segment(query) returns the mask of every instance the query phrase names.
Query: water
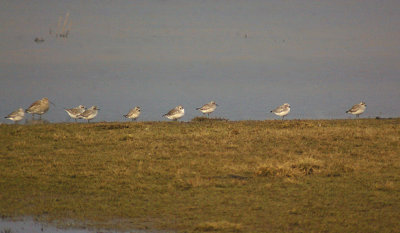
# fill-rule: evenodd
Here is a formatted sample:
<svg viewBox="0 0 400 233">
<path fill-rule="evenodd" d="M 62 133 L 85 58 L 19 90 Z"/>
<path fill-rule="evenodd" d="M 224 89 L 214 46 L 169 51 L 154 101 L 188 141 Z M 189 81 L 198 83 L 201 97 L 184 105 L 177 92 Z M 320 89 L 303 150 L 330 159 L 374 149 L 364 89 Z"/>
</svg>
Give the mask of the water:
<svg viewBox="0 0 400 233">
<path fill-rule="evenodd" d="M 23 218 L 22 220 L 0 219 L 0 233 L 94 233 L 92 232 L 103 233 L 151 233 L 160 232 L 162 231 L 144 230 L 138 230 L 120 231 L 103 229 L 85 228 L 76 228 L 72 227 L 68 228 L 60 228 L 48 223 L 34 221 L 32 218 Z"/>
<path fill-rule="evenodd" d="M 13 123 L 3 117 L 20 107 L 25 109 L 36 100 L 47 96 L 55 105 L 42 117 L 51 122 L 65 122 L 69 117 L 62 108 L 70 108 L 81 104 L 89 107 L 96 104 L 101 110 L 93 121 L 126 121 L 123 117 L 133 106 L 142 106 L 142 113 L 138 121 L 167 121 L 161 116 L 177 105 L 183 105 L 186 115 L 181 119 L 186 122 L 202 114 L 194 109 L 213 100 L 220 106 L 211 116 L 237 120 L 279 119 L 269 111 L 286 102 L 292 105 L 291 113 L 285 119 L 318 119 L 349 118 L 345 113 L 352 105 L 364 101 L 368 106 L 362 117 L 398 117 L 400 113 L 400 89 L 399 46 L 400 16 L 394 9 L 399 9 L 400 1 L 388 2 L 365 0 L 362 5 L 331 1 L 317 4 L 313 1 L 233 1 L 229 0 L 213 1 L 120 1 L 116 4 L 108 1 L 94 2 L 47 1 L 38 2 L 0 1 L 0 25 L 2 37 L 0 41 L 0 111 L 1 123 Z M 49 27 L 55 30 L 59 16 L 65 17 L 66 11 L 70 13 L 72 28 L 68 39 L 60 39 L 49 35 Z M 38 44 L 33 41 L 35 37 L 43 37 L 45 42 Z"/>
</svg>

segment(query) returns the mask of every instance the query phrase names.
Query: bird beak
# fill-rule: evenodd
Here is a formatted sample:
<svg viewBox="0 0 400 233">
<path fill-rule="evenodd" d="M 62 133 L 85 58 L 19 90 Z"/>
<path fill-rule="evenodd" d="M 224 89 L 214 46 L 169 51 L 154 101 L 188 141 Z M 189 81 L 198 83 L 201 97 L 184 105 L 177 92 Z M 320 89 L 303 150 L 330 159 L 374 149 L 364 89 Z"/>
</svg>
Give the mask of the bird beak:
<svg viewBox="0 0 400 233">
<path fill-rule="evenodd" d="M 53 102 L 49 101 L 52 105 L 56 107 L 56 106 Z"/>
<path fill-rule="evenodd" d="M 216 106 L 219 106 L 217 103 Z"/>
</svg>

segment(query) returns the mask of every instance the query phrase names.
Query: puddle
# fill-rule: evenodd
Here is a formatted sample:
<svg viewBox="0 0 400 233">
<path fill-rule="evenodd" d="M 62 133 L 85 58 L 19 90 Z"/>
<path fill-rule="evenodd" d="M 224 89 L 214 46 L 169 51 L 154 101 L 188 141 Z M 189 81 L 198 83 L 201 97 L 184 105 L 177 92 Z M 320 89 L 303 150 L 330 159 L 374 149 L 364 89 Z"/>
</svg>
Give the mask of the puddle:
<svg viewBox="0 0 400 233">
<path fill-rule="evenodd" d="M 30 218 L 25 218 L 21 220 L 6 219 L 0 218 L 0 233 L 129 233 L 150 233 L 159 232 L 161 231 L 141 230 L 120 231 L 112 230 L 98 229 L 70 228 L 59 228 L 51 224 L 38 222 Z"/>
</svg>

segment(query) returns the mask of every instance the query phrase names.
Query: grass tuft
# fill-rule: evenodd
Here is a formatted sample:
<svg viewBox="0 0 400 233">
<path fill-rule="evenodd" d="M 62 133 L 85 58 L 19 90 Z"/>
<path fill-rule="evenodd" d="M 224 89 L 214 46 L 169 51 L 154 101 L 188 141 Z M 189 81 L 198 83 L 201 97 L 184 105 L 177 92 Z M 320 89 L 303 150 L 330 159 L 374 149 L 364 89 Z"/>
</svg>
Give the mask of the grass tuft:
<svg viewBox="0 0 400 233">
<path fill-rule="evenodd" d="M 376 183 L 375 186 L 376 189 L 382 191 L 397 191 L 395 190 L 399 188 L 393 181 L 387 181 L 383 183 Z"/>
<path fill-rule="evenodd" d="M 241 232 L 242 230 L 242 226 L 241 224 L 233 223 L 226 221 L 219 221 L 215 222 L 205 222 L 200 224 L 196 226 L 195 231 L 210 232 Z"/>
<path fill-rule="evenodd" d="M 220 121 L 224 122 L 228 122 L 230 120 L 223 118 L 211 118 L 203 116 L 199 116 L 201 117 L 196 117 L 191 120 L 191 122 L 222 122 Z"/>
<path fill-rule="evenodd" d="M 319 173 L 322 168 L 323 170 L 323 165 L 322 161 L 309 157 L 301 158 L 292 161 L 285 161 L 280 163 L 275 161 L 276 162 L 266 162 L 258 166 L 256 170 L 255 174 L 259 176 L 284 177 L 297 177 L 311 175 L 315 173 Z"/>
</svg>

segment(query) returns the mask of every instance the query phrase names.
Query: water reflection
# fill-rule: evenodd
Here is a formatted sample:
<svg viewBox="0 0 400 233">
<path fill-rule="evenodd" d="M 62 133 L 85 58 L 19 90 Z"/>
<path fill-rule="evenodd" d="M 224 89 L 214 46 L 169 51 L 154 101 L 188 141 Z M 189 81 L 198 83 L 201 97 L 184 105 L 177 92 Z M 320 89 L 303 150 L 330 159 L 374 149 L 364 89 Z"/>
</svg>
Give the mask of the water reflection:
<svg viewBox="0 0 400 233">
<path fill-rule="evenodd" d="M 117 231 L 115 230 L 96 229 L 74 228 L 59 228 L 50 224 L 46 223 L 37 222 L 30 218 L 24 218 L 23 220 L 19 220 L 15 221 L 11 219 L 0 218 L 0 233 L 30 233 L 34 232 L 51 233 L 91 233 L 95 232 L 100 233 L 123 233 L 127 232 L 142 233 L 149 233 L 160 232 L 162 231 L 142 230 Z"/>
</svg>

